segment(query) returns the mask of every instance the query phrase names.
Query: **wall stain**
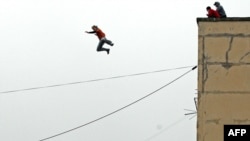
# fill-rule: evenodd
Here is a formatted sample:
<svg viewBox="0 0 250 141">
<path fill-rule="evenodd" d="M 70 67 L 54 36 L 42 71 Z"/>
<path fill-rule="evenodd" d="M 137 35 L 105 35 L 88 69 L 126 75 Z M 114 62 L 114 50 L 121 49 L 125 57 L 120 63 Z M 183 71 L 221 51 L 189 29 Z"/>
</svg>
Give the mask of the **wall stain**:
<svg viewBox="0 0 250 141">
<path fill-rule="evenodd" d="M 211 120 L 206 120 L 206 124 L 210 124 L 213 123 L 218 125 L 221 119 L 209 119 Z"/>
<path fill-rule="evenodd" d="M 234 123 L 240 124 L 245 123 L 250 123 L 250 119 L 233 119 Z"/>
</svg>

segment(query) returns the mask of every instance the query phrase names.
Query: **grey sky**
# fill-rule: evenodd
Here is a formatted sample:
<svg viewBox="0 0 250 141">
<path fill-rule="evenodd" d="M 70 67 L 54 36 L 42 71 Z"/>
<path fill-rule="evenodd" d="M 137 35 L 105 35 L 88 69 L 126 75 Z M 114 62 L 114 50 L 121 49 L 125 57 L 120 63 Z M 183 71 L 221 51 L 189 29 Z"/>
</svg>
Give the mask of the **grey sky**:
<svg viewBox="0 0 250 141">
<path fill-rule="evenodd" d="M 206 17 L 206 5 L 214 8 L 212 0 L 89 0 L 0 0 L 0 69 L 0 92 L 21 89 L 59 84 L 89 80 L 151 71 L 197 65 L 198 28 L 196 21 L 196 17 Z M 150 93 L 183 74 L 191 68 L 177 70 L 88 83 L 51 88 L 0 94 L 0 141 L 36 141 L 73 128 L 95 119 L 118 109 Z M 197 81 L 197 71 L 193 71 L 189 74 L 148 98 L 111 116 L 67 134 L 50 139 L 52 141 L 145 141 L 149 138 L 153 141 L 164 141 L 168 139 L 172 141 L 179 141 L 185 139 L 191 141 L 196 140 L 196 118 L 191 120 L 183 115 L 187 112 L 182 109 L 195 109 L 193 99 L 196 95 Z M 248 17 L 250 0 L 220 0 L 229 17 Z M 108 56 L 105 52 L 95 52 L 98 41 L 97 37 L 83 32 L 90 29 L 94 24 L 99 26 L 106 34 L 108 39 L 112 40 L 115 44 Z"/>
</svg>

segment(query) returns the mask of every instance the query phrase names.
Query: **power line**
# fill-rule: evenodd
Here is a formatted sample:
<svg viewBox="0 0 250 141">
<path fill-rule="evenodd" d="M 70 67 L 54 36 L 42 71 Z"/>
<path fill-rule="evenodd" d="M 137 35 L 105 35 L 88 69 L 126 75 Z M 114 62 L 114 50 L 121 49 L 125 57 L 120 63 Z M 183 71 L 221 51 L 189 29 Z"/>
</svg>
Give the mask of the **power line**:
<svg viewBox="0 0 250 141">
<path fill-rule="evenodd" d="M 159 88 L 150 93 L 143 97 L 125 106 L 110 113 L 98 118 L 84 124 L 79 126 L 65 131 L 54 135 L 40 140 L 38 141 L 44 141 L 49 139 L 54 138 L 61 135 L 68 133 L 83 127 L 98 121 L 102 119 L 112 115 L 124 109 L 129 107 L 130 106 L 131 106 L 148 97 L 152 95 L 169 85 L 186 75 L 193 70 L 197 68 L 197 66 L 194 67 L 190 70 L 186 72 L 180 76 L 170 82 Z"/>
<path fill-rule="evenodd" d="M 73 85 L 85 83 L 100 81 L 114 79 L 126 77 L 128 77 L 142 75 L 153 73 L 156 73 L 168 71 L 181 69 L 190 68 L 194 66 L 186 66 L 182 67 L 169 69 L 160 70 L 147 72 L 139 73 L 124 75 L 117 76 L 105 78 L 94 79 L 90 80 L 82 81 L 67 83 L 52 85 L 36 87 L 27 88 L 23 89 L 12 90 L 0 92 L 0 94 L 13 93 L 17 92 L 26 91 L 41 89 L 51 88 L 55 87 L 59 87 L 69 85 Z"/>
</svg>

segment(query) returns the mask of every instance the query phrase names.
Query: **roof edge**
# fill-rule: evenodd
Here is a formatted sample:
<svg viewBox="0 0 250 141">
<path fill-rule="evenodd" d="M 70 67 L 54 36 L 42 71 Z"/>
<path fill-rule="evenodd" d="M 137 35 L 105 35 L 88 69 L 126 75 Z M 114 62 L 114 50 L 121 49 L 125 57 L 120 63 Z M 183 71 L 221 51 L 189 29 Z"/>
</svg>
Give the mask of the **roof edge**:
<svg viewBox="0 0 250 141">
<path fill-rule="evenodd" d="M 250 17 L 235 17 L 221 18 L 199 18 L 198 16 L 197 21 L 197 23 L 202 22 L 223 22 L 226 21 L 224 22 L 231 21 L 250 21 Z"/>
</svg>

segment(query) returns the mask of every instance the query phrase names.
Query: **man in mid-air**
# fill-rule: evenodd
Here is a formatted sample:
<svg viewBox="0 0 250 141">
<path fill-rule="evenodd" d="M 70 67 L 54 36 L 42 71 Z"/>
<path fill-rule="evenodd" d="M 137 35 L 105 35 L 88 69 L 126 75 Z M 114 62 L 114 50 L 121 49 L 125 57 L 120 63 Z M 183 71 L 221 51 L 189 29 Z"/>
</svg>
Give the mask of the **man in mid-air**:
<svg viewBox="0 0 250 141">
<path fill-rule="evenodd" d="M 96 34 L 97 38 L 98 36 L 99 42 L 99 43 L 97 47 L 97 51 L 106 51 L 107 53 L 108 55 L 110 51 L 110 49 L 104 48 L 103 47 L 104 43 L 106 43 L 111 46 L 115 45 L 110 40 L 106 39 L 105 33 L 99 28 L 95 25 L 92 26 L 93 31 L 84 31 L 87 33 L 92 34 Z"/>
</svg>

